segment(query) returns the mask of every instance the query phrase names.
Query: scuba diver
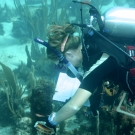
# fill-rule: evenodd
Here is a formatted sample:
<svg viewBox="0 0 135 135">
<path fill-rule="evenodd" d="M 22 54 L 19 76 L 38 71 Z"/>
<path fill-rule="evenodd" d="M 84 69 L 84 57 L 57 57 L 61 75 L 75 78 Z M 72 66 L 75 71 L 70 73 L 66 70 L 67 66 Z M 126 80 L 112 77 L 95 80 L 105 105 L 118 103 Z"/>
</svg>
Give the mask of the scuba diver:
<svg viewBox="0 0 135 135">
<path fill-rule="evenodd" d="M 135 9 L 113 8 L 107 11 L 104 16 L 104 22 L 101 17 L 101 16 L 98 12 L 94 7 L 90 5 L 90 24 L 86 25 L 82 24 L 77 26 L 83 27 L 83 34 L 82 36 L 83 40 L 80 39 L 80 37 L 75 35 L 75 24 L 67 24 L 62 26 L 56 25 L 51 25 L 49 29 L 48 36 L 48 42 L 51 48 L 47 47 L 47 56 L 52 60 L 59 65 L 61 66 L 63 57 L 61 59 L 61 53 L 68 62 L 67 66 L 72 64 L 76 69 L 82 67 L 85 72 L 89 70 L 96 61 L 100 59 L 105 52 L 107 55 L 107 59 L 98 66 L 84 77 L 81 79 L 77 76 L 81 80 L 81 84 L 75 94 L 58 112 L 54 112 L 48 116 L 42 117 L 42 121 L 36 122 L 35 126 L 40 132 L 41 128 L 45 134 L 56 134 L 56 126 L 61 122 L 69 118 L 78 112 L 84 104 L 90 97 L 94 97 L 95 89 L 98 94 L 102 100 L 102 96 L 100 96 L 104 91 L 109 94 L 114 96 L 113 102 L 120 92 L 119 90 L 124 89 L 129 93 L 129 102 L 133 105 L 135 91 L 134 84 L 135 69 L 134 62 L 135 51 L 134 42 L 135 33 L 133 32 L 135 28 L 134 23 L 135 17 L 131 15 L 135 13 Z M 99 100 L 96 98 L 92 98 L 91 111 L 94 116 L 98 115 L 97 111 L 99 104 Z M 99 32 L 92 26 L 96 21 L 99 26 Z M 121 15 L 126 9 L 126 14 L 123 15 L 123 18 Z M 109 80 L 113 80 L 116 84 L 112 84 Z M 38 42 L 42 44 L 45 42 L 38 40 Z M 116 88 L 119 89 L 118 92 L 114 93 Z M 74 72 L 70 67 L 69 69 L 73 72 Z M 41 117 L 38 114 L 37 117 Z M 84 3 L 88 5 L 88 3 Z M 104 89 L 102 92 L 102 88 Z"/>
</svg>

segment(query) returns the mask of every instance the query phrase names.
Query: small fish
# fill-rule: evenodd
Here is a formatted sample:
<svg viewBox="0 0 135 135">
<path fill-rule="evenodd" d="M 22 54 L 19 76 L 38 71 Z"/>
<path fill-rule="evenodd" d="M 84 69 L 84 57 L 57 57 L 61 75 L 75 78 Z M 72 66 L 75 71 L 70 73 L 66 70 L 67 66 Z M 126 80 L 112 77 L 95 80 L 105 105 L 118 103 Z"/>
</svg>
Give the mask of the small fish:
<svg viewBox="0 0 135 135">
<path fill-rule="evenodd" d="M 38 117 L 46 117 L 44 115 L 36 114 L 34 114 Z"/>
<path fill-rule="evenodd" d="M 80 1 L 74 0 L 71 2 L 77 3 L 86 4 L 90 4 L 90 2 L 88 1 Z"/>
</svg>

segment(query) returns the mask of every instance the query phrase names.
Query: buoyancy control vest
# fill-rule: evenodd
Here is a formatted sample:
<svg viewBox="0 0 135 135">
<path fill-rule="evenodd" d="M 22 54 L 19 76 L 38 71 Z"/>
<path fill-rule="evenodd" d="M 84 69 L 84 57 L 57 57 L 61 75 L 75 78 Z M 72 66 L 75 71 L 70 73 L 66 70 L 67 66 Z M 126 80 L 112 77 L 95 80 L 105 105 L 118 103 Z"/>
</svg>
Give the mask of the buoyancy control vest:
<svg viewBox="0 0 135 135">
<path fill-rule="evenodd" d="M 111 56 L 115 58 L 119 66 L 128 66 L 126 65 L 130 62 L 129 61 L 126 55 L 121 51 L 111 44 L 109 43 L 101 37 L 99 35 L 95 34 L 91 36 L 89 34 L 85 34 L 84 37 L 84 41 L 86 46 L 90 61 L 89 60 L 89 65 L 85 65 L 85 64 L 82 66 L 87 66 L 86 69 L 88 69 L 101 57 L 103 53 L 106 53 Z M 115 42 L 115 44 L 119 46 L 122 50 L 126 51 L 126 45 L 125 47 L 124 43 Z"/>
<path fill-rule="evenodd" d="M 128 87 L 130 91 L 134 96 L 135 94 L 135 44 L 135 31 L 134 33 L 135 27 L 135 18 L 134 13 L 135 15 L 135 9 L 133 8 L 114 7 L 107 10 L 102 17 L 100 15 L 98 11 L 92 6 L 92 8 L 90 8 L 90 23 L 84 31 L 84 43 L 86 47 L 89 57 L 89 62 L 85 62 L 85 57 L 84 59 L 83 66 L 86 68 L 83 68 L 87 70 L 101 57 L 102 53 L 106 53 L 111 56 L 115 58 L 117 62 L 119 67 L 124 67 L 127 71 L 126 77 L 125 79 Z M 97 21 L 98 25 L 99 25 L 100 31 L 96 32 L 93 28 L 93 24 L 94 20 Z M 106 40 L 104 38 L 108 39 L 116 45 L 112 44 Z M 103 19 L 100 18 L 104 17 L 103 18 Z M 105 38 L 102 37 L 104 36 Z"/>
<path fill-rule="evenodd" d="M 86 65 L 86 67 L 90 67 L 101 55 L 101 53 L 106 53 L 112 56 L 117 60 L 118 64 L 125 66 L 125 63 L 126 65 L 128 61 L 126 56 L 118 48 L 121 48 L 122 50 L 126 51 L 126 46 L 135 44 L 135 35 L 134 31 L 135 27 L 135 19 L 134 12 L 135 14 L 135 9 L 131 8 L 125 8 L 117 7 L 111 8 L 106 11 L 102 17 L 96 8 L 90 5 L 91 7 L 89 11 L 90 15 L 90 22 L 87 26 L 86 24 L 86 28 L 83 33 L 84 33 L 84 43 L 88 51 L 90 57 L 93 59 L 89 58 L 89 65 L 87 61 L 86 62 L 86 58 L 84 58 L 84 62 Z M 93 32 L 93 28 L 92 28 L 96 21 L 97 25 L 98 23 L 99 28 L 98 32 L 108 39 L 116 44 L 117 48 L 107 41 L 107 40 L 104 39 L 94 31 Z"/>
<path fill-rule="evenodd" d="M 101 57 L 103 53 L 106 53 L 111 56 L 115 58 L 118 64 L 118 67 L 119 69 L 122 68 L 125 70 L 126 70 L 127 74 L 125 78 L 125 83 L 126 81 L 129 90 L 134 96 L 135 94 L 135 86 L 133 85 L 135 82 L 135 62 L 131 59 L 120 50 L 107 41 L 97 34 L 95 32 L 93 35 L 89 35 L 89 33 L 85 34 L 84 35 L 84 40 L 89 57 L 90 61 L 85 66 L 85 62 L 84 65 L 86 70 L 87 68 L 87 70 Z M 115 38 L 111 36 L 105 35 L 103 32 L 102 34 L 114 43 L 120 48 L 129 54 L 131 57 L 133 52 L 133 58 L 135 55 L 135 51 L 134 53 L 135 47 L 133 46 L 134 44 L 134 40 L 130 39 L 126 40 L 122 38 Z"/>
</svg>

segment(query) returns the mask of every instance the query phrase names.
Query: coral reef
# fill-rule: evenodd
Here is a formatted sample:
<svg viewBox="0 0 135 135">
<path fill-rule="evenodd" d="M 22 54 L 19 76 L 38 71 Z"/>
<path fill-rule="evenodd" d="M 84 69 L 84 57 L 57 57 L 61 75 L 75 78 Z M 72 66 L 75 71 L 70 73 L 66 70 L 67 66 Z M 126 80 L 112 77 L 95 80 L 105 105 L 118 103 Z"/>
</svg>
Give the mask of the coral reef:
<svg viewBox="0 0 135 135">
<path fill-rule="evenodd" d="M 55 87 L 54 83 L 53 83 L 48 79 L 42 80 L 44 79 L 39 79 L 37 84 L 38 84 L 33 90 L 32 88 L 32 93 L 30 97 L 31 110 L 32 126 L 34 127 L 35 122 L 40 120 L 42 119 L 38 117 L 37 118 L 35 114 L 39 114 L 45 116 L 42 118 L 44 121 L 44 117 L 46 117 L 50 114 L 51 114 L 53 110 L 53 106 L 52 105 L 53 101 L 52 99 L 55 92 Z M 33 127 L 32 132 L 33 135 L 36 134 L 36 131 Z"/>
<path fill-rule="evenodd" d="M 5 65 L 2 63 L 0 63 L 1 67 L 2 66 L 7 82 L 6 84 L 4 81 L 1 81 L 4 92 L 6 93 L 7 101 L 9 109 L 12 113 L 14 117 L 19 118 L 17 117 L 22 117 L 21 114 L 21 110 L 22 112 L 21 108 L 20 110 L 16 108 L 17 103 L 20 99 L 21 101 L 21 98 L 25 90 L 24 88 L 23 90 L 23 86 L 18 83 L 17 80 L 14 75 L 10 68 Z"/>
<path fill-rule="evenodd" d="M 134 8 L 135 2 L 134 0 L 130 0 L 130 1 L 127 0 L 126 2 L 128 3 L 130 7 Z"/>
<path fill-rule="evenodd" d="M 116 5 L 121 6 L 125 4 L 126 2 L 126 0 L 114 0 L 116 4 Z"/>
<path fill-rule="evenodd" d="M 4 119 L 7 117 L 9 121 L 16 123 L 13 125 L 17 125 L 13 128 L 13 133 L 17 135 L 18 134 L 20 133 L 25 134 L 31 134 L 31 132 L 36 135 L 36 131 L 33 127 L 34 123 L 39 119 L 35 117 L 35 113 L 38 113 L 44 115 L 48 115 L 53 111 L 58 111 L 64 104 L 60 102 L 52 101 L 52 98 L 55 91 L 54 92 L 55 85 L 50 80 L 43 75 L 42 76 L 38 74 L 39 70 L 41 72 L 36 64 L 40 65 L 40 61 L 39 64 L 37 59 L 35 63 L 35 67 L 34 65 L 30 68 L 25 65 L 21 64 L 19 68 L 22 72 L 17 71 L 18 77 L 22 75 L 23 77 L 23 71 L 25 71 L 24 73 L 26 74 L 24 78 L 26 87 L 27 89 L 27 94 L 26 98 L 21 98 L 22 92 L 17 97 L 19 96 L 19 98 L 14 97 L 10 98 L 12 94 L 13 89 L 9 88 L 7 84 L 10 84 L 11 87 L 15 89 L 16 87 L 17 82 L 14 76 L 12 71 L 7 67 L 1 63 L 3 67 L 7 80 L 5 78 L 5 81 L 1 80 L 1 101 L 0 99 L 1 104 L 0 108 L 6 112 L 6 113 L 2 115 L 3 117 L 1 119 L 4 125 Z M 111 102 L 108 102 L 112 99 L 109 96 L 105 97 L 106 103 L 99 111 L 100 111 L 99 119 L 97 118 L 93 118 L 90 116 L 85 116 L 85 114 L 83 110 L 83 108 L 72 118 L 61 123 L 57 128 L 58 135 L 86 135 L 84 134 L 93 135 L 98 135 L 98 134 L 102 135 L 107 134 L 111 135 L 124 134 L 129 135 L 134 133 L 135 121 L 134 123 L 135 120 L 132 118 L 116 112 L 116 107 L 120 98 L 118 98 L 115 105 L 113 109 L 111 109 Z M 23 121 L 20 119 L 25 119 L 25 117 L 30 118 L 30 121 L 32 121 L 32 124 L 28 123 L 30 124 L 27 125 L 24 120 L 24 124 L 16 124 L 17 123 Z M 24 112 L 24 108 L 28 108 L 30 107 L 31 109 L 31 116 L 26 114 L 26 112 Z M 9 100 L 10 102 L 7 101 L 5 90 L 9 93 L 10 92 Z M 36 84 L 35 81 L 35 77 L 39 76 L 43 78 L 45 79 L 37 79 Z M 24 103 L 23 100 L 28 101 L 32 104 L 31 105 Z M 45 76 L 50 76 L 51 69 L 46 70 L 50 72 Z M 51 79 L 52 79 L 53 82 L 54 77 L 54 75 Z M 133 112 L 134 108 L 130 111 Z M 28 78 L 29 74 L 31 76 Z M 16 114 L 14 118 L 14 113 Z M 128 130 L 124 130 L 127 129 L 128 127 Z M 50 66 L 47 67 L 50 68 Z M 30 100 L 29 98 L 30 95 Z M 8 105 L 9 102 L 9 107 Z M 11 109 L 12 111 L 9 110 Z M 9 116 L 8 118 L 7 115 Z M 17 114 L 17 119 L 16 117 Z"/>
<path fill-rule="evenodd" d="M 34 89 L 36 86 L 36 80 L 34 76 L 34 66 L 32 64 L 31 69 L 31 70 L 29 74 L 27 80 L 28 78 L 27 84 L 27 88 L 30 94 L 33 88 Z"/>
<path fill-rule="evenodd" d="M 24 44 L 22 43 L 28 42 L 28 38 L 30 38 L 29 31 L 28 32 L 27 27 L 26 22 L 25 22 L 22 20 L 17 20 L 13 22 L 12 32 L 12 36 L 16 38 L 19 38 L 21 44 Z"/>
<path fill-rule="evenodd" d="M 18 135 L 22 134 L 23 135 L 23 134 L 28 135 L 32 134 L 31 133 L 31 130 L 32 126 L 31 128 L 32 121 L 30 117 L 24 117 L 17 119 L 17 120 L 15 124 L 15 127 L 13 129 L 13 134 Z"/>
<path fill-rule="evenodd" d="M 1 14 L 0 18 L 0 22 L 10 22 L 11 21 L 13 16 L 14 16 L 14 10 L 9 8 L 5 3 L 4 7 L 1 7 L 0 5 L 0 16 Z"/>
<path fill-rule="evenodd" d="M 25 100 L 22 97 L 25 91 L 25 90 L 21 84 L 19 84 L 17 79 L 13 73 L 13 71 L 8 67 L 2 63 L 0 63 L 2 67 L 4 72 L 1 73 L 0 76 L 1 77 L 0 82 L 0 110 L 3 110 L 1 111 L 0 124 L 1 126 L 5 126 L 9 125 L 13 127 L 15 126 L 16 128 L 16 123 L 18 120 L 23 118 L 26 114 L 24 110 L 24 109 L 27 104 Z M 12 127 L 12 132 L 14 135 L 14 131 Z M 10 132 L 11 134 L 11 131 Z"/>
<path fill-rule="evenodd" d="M 47 20 L 48 18 L 48 10 L 49 12 L 48 7 L 46 1 L 44 1 L 42 0 L 41 5 L 42 6 L 40 6 L 34 10 L 31 9 L 29 5 L 28 7 L 28 2 L 29 1 L 25 0 L 25 5 L 22 5 L 19 0 L 14 0 L 15 5 L 16 9 L 20 16 L 22 20 L 20 21 L 23 23 L 22 27 L 21 25 L 21 22 L 20 25 L 18 25 L 21 26 L 21 27 L 15 27 L 16 28 L 12 30 L 15 30 L 22 29 L 20 30 L 24 32 L 22 33 L 28 33 L 26 34 L 28 38 L 32 38 L 33 39 L 35 37 L 39 37 L 43 39 L 47 38 L 46 37 L 46 30 L 48 22 Z M 21 37 L 23 35 L 20 35 L 20 39 Z M 22 28 L 25 27 L 25 29 Z M 15 31 L 14 33 L 16 33 Z M 30 35 L 27 35 L 28 34 Z"/>
<path fill-rule="evenodd" d="M 6 94 L 1 88 L 0 91 L 0 108 L 1 112 L 0 121 L 0 126 L 6 126 L 11 124 L 9 123 L 13 123 L 13 117 L 11 116 L 13 116 L 11 111 L 9 110 L 7 100 Z M 1 83 L 0 85 L 1 87 Z"/>
<path fill-rule="evenodd" d="M 12 32 L 13 30 L 13 34 L 16 38 L 20 38 L 20 40 L 26 40 L 27 43 L 27 39 L 26 38 L 34 39 L 35 37 L 39 37 L 42 39 L 47 40 L 46 37 L 47 33 L 46 29 L 47 31 L 48 24 L 53 24 L 51 23 L 58 24 L 62 24 L 66 22 L 69 22 L 68 15 L 66 10 L 65 7 L 63 7 L 59 10 L 60 9 L 57 9 L 60 2 L 58 2 L 54 0 L 51 1 L 51 6 L 48 6 L 48 4 L 46 0 L 41 0 L 40 2 L 40 6 L 37 6 L 35 9 L 29 5 L 27 4 L 29 3 L 28 0 L 25 0 L 25 4 L 23 6 L 20 2 L 20 0 L 14 0 L 14 5 L 15 3 L 16 10 L 20 17 L 19 20 L 15 20 L 13 23 L 13 27 Z M 19 32 L 19 35 L 16 34 Z M 61 21 L 62 20 L 64 21 Z"/>
<path fill-rule="evenodd" d="M 116 105 L 112 108 L 109 107 L 111 106 L 106 105 L 101 107 L 100 112 L 100 134 L 102 135 L 106 134 L 117 135 L 130 135 L 134 132 L 133 130 L 135 126 L 134 119 L 135 121 L 135 118 L 129 116 L 124 114 L 118 113 L 116 110 L 116 108 L 118 104 L 114 104 Z M 122 109 L 126 111 L 127 110 L 132 108 L 133 110 L 135 106 L 128 107 L 126 102 L 125 100 L 123 106 L 122 104 Z M 121 96 L 116 100 L 119 100 L 120 101 Z M 131 110 L 130 113 L 133 113 Z M 126 109 L 127 107 L 129 109 Z M 125 107 L 126 105 L 126 108 Z"/>
</svg>

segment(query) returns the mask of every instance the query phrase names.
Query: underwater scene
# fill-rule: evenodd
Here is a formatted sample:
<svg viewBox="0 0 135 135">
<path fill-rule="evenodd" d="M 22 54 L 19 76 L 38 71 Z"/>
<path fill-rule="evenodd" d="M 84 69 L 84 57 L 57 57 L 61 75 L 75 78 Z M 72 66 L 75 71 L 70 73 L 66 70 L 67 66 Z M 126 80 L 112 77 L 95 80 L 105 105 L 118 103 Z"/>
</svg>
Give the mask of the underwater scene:
<svg viewBox="0 0 135 135">
<path fill-rule="evenodd" d="M 35 123 L 40 120 L 36 117 L 42 115 L 47 116 L 54 112 L 59 111 L 70 99 L 74 95 L 80 84 L 80 81 L 76 78 L 69 77 L 58 69 L 57 68 L 54 62 L 48 59 L 45 45 L 38 43 L 43 41 L 47 42 L 48 27 L 51 25 L 63 25 L 68 23 L 85 24 L 90 25 L 90 15 L 91 11 L 94 15 L 98 12 L 102 17 L 110 8 L 121 7 L 126 9 L 130 8 L 135 12 L 135 0 L 1 0 L 0 3 L 0 135 L 48 135 L 52 133 L 45 133 L 46 128 L 41 126 L 35 128 Z M 135 105 L 133 100 L 131 105 L 127 105 L 128 92 L 124 91 L 124 89 L 110 80 L 103 80 L 102 89 L 99 102 L 99 95 L 93 94 L 87 102 L 81 108 L 77 113 L 68 119 L 59 123 L 56 127 L 57 135 L 135 135 Z M 126 26 L 130 29 L 128 34 L 124 30 L 122 34 L 125 36 L 131 36 L 135 37 L 135 22 L 132 22 L 132 27 Z M 91 103 L 98 107 L 98 116 L 95 117 L 91 114 L 90 109 Z M 105 54 L 94 66 L 98 65 L 108 57 Z M 76 27 L 78 36 L 82 36 L 82 27 Z M 120 16 L 116 13 L 118 18 L 125 15 L 127 12 L 123 11 Z M 100 29 L 95 21 L 95 29 Z M 112 30 L 116 35 L 120 33 L 117 32 L 114 29 Z M 98 10 L 92 12 L 91 7 Z M 135 14 L 131 20 L 135 21 Z M 117 97 L 112 94 L 119 93 Z M 38 42 L 34 38 L 39 38 Z M 89 73 L 93 68 L 91 66 Z M 110 15 L 114 15 L 110 13 Z M 106 15 L 103 20 L 105 19 Z"/>
</svg>

